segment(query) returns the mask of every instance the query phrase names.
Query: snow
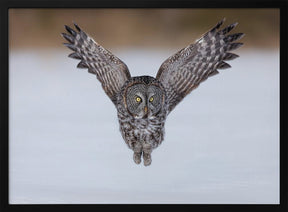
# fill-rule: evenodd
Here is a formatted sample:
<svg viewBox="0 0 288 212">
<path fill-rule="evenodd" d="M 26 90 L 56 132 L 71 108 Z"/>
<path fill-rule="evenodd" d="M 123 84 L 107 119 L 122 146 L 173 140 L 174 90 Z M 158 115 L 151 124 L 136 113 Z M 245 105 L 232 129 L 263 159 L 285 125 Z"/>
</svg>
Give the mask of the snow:
<svg viewBox="0 0 288 212">
<path fill-rule="evenodd" d="M 178 203 L 201 204 L 279 204 L 279 55 L 278 51 L 249 50 L 237 52 L 241 57 L 229 62 L 233 68 L 221 70 L 219 74 L 208 79 L 181 102 L 167 118 L 165 140 L 152 154 L 152 166 L 137 165 L 133 161 L 133 152 L 127 147 L 120 134 L 116 110 L 110 99 L 106 96 L 95 76 L 82 69 L 76 69 L 77 61 L 67 57 L 69 50 L 26 50 L 10 51 L 9 78 L 9 204 L 59 204 L 138 203 Z M 127 49 L 115 52 L 128 66 L 132 75 L 155 75 L 162 62 L 177 50 Z"/>
</svg>

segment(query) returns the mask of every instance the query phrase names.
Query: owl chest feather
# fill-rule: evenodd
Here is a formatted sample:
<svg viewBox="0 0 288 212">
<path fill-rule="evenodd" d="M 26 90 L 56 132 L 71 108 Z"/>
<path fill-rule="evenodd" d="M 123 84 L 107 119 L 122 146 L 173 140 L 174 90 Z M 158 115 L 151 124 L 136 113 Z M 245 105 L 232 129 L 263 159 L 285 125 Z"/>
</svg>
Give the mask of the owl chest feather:
<svg viewBox="0 0 288 212">
<path fill-rule="evenodd" d="M 165 120 L 162 120 L 158 118 L 150 119 L 137 119 L 133 118 L 129 119 L 121 119 L 119 116 L 120 129 L 122 136 L 127 144 L 131 148 L 138 142 L 143 143 L 147 143 L 151 144 L 152 147 L 155 148 L 163 141 L 164 137 L 164 124 Z"/>
<path fill-rule="evenodd" d="M 135 119 L 133 124 L 133 120 L 132 122 L 132 125 L 134 125 L 134 130 L 136 134 L 143 135 L 147 135 L 152 134 L 160 130 L 161 128 L 160 123 L 154 122 L 147 119 Z"/>
</svg>

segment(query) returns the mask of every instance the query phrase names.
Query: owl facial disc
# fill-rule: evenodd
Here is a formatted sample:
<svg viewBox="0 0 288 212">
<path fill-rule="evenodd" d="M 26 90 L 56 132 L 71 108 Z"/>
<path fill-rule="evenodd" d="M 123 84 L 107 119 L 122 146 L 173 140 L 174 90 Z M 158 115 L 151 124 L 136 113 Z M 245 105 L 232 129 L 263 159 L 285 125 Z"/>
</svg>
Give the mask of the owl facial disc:
<svg viewBox="0 0 288 212">
<path fill-rule="evenodd" d="M 139 119 L 153 118 L 157 112 L 161 111 L 162 105 L 163 93 L 161 89 L 155 85 L 151 85 L 143 83 L 135 83 L 137 84 L 133 84 L 127 88 L 125 97 L 126 103 L 126 107 L 128 111 L 134 118 Z"/>
</svg>

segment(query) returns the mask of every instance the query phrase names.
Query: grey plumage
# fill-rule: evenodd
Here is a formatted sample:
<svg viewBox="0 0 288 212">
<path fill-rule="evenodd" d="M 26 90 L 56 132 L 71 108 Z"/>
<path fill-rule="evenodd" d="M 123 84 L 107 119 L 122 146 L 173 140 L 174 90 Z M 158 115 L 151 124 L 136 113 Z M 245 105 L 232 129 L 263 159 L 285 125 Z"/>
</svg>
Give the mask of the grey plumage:
<svg viewBox="0 0 288 212">
<path fill-rule="evenodd" d="M 66 30 L 71 34 L 62 33 L 62 36 L 71 43 L 63 43 L 74 52 L 68 56 L 70 57 L 81 60 L 77 66 L 79 68 L 88 68 L 88 72 L 96 75 L 98 80 L 100 81 L 104 90 L 115 105 L 116 95 L 120 90 L 123 85 L 127 80 L 131 78 L 130 73 L 127 66 L 121 60 L 105 49 L 97 43 L 89 36 L 84 32 L 81 29 L 77 24 L 74 24 L 77 31 L 74 30 L 68 26 L 65 26 Z"/>
<path fill-rule="evenodd" d="M 230 43 L 239 39 L 245 34 L 241 33 L 226 36 L 226 34 L 232 30 L 238 23 L 232 24 L 222 30 L 218 30 L 225 20 L 221 20 L 216 26 L 206 33 L 194 43 L 183 49 L 167 59 L 161 66 L 156 77 L 164 86 L 168 93 L 167 95 L 169 108 L 170 113 L 178 103 L 188 94 L 194 89 L 198 87 L 198 85 L 209 77 L 213 76 L 218 73 L 217 69 L 223 69 L 231 67 L 225 61 L 238 57 L 238 55 L 228 52 L 236 49 L 243 45 L 240 43 Z"/>
<path fill-rule="evenodd" d="M 164 128 L 166 117 L 175 107 L 179 102 L 202 82 L 208 78 L 217 74 L 219 69 L 224 69 L 232 67 L 226 61 L 233 60 L 239 56 L 231 52 L 244 44 L 235 42 L 243 37 L 244 33 L 238 33 L 227 35 L 238 23 L 231 24 L 220 31 L 220 28 L 224 21 L 224 19 L 193 43 L 189 45 L 176 53 L 163 62 L 158 71 L 156 78 L 148 76 L 131 77 L 130 73 L 126 64 L 107 50 L 102 47 L 83 31 L 78 25 L 74 23 L 75 30 L 66 25 L 65 27 L 68 33 L 62 33 L 62 35 L 69 43 L 63 44 L 74 52 L 68 56 L 80 60 L 77 68 L 88 68 L 88 72 L 94 74 L 101 83 L 104 90 L 108 96 L 116 106 L 121 134 L 126 143 L 134 152 L 133 158 L 136 164 L 140 164 L 142 156 L 146 166 L 151 164 L 151 156 L 152 150 L 159 146 L 162 142 L 164 138 Z"/>
</svg>

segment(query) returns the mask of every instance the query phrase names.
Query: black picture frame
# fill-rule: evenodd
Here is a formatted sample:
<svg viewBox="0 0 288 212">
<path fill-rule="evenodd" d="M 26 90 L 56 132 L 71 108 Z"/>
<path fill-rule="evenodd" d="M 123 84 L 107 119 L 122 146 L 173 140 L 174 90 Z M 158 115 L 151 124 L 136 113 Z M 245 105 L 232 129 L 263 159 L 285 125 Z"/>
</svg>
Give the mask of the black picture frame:
<svg viewBox="0 0 288 212">
<path fill-rule="evenodd" d="M 69 210 L 71 209 L 87 211 L 118 209 L 133 210 L 137 209 L 148 210 L 155 209 L 159 210 L 204 211 L 248 211 L 259 211 L 263 212 L 268 211 L 288 211 L 287 200 L 287 178 L 287 152 L 287 122 L 285 110 L 287 106 L 284 89 L 287 79 L 284 75 L 287 70 L 287 25 L 288 1 L 282 0 L 265 1 L 257 0 L 216 1 L 202 0 L 189 1 L 185 0 L 162 0 L 122 1 L 108 0 L 94 1 L 84 0 L 80 1 L 52 0 L 43 0 L 39 1 L 27 0 L 23 1 L 17 0 L 3 0 L 1 3 L 1 8 L 0 12 L 1 16 L 1 32 L 0 36 L 1 40 L 0 50 L 1 68 L 0 74 L 1 86 L 1 152 L 0 151 L 1 159 L 1 187 L 0 185 L 1 202 L 0 211 L 22 211 L 20 210 L 35 211 Z M 158 204 L 138 205 L 114 204 L 110 205 L 106 204 L 87 204 L 83 205 L 77 204 L 61 204 L 11 205 L 8 200 L 9 194 L 9 127 L 9 60 L 8 56 L 9 48 L 9 41 L 8 26 L 9 28 L 8 12 L 9 8 L 92 8 L 90 7 L 109 8 L 280 8 L 280 65 L 280 121 L 280 204 L 271 205 L 269 204 L 262 205 L 256 204 L 243 205 L 233 204 L 229 205 L 221 204 L 217 205 L 213 204 L 206 205 L 198 204 L 192 204 L 168 205 Z"/>
</svg>

